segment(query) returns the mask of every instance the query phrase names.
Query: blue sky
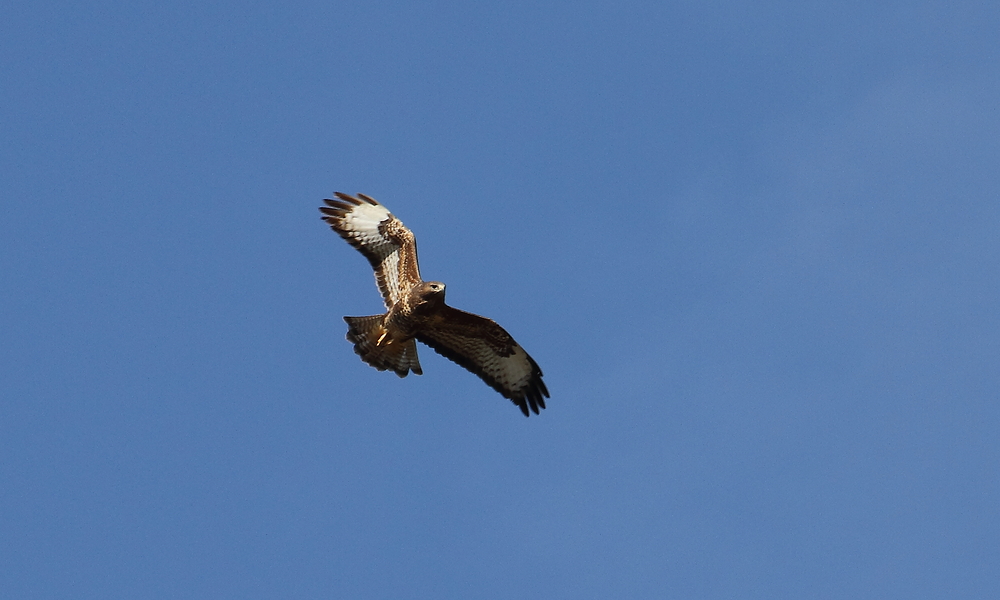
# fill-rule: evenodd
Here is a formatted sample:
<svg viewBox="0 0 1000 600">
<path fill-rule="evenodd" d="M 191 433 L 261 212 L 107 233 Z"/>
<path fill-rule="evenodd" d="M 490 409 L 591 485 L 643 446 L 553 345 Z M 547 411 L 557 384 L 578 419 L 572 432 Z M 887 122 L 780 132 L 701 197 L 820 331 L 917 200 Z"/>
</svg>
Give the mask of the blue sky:
<svg viewBox="0 0 1000 600">
<path fill-rule="evenodd" d="M 1000 596 L 1000 320 L 997 309 L 1000 255 L 1000 7 L 987 2 L 159 3 L 12 3 L 0 21 L 0 183 L 4 200 L 0 260 L 0 586 L 10 598 L 983 598 Z M 547 411 L 528 418 L 473 376 L 422 346 L 423 376 L 400 379 L 362 364 L 346 341 L 342 316 L 374 314 L 382 306 L 367 262 L 320 222 L 317 206 L 334 191 L 372 194 L 418 236 L 423 276 L 447 282 L 450 305 L 496 319 L 536 358 L 552 394 Z"/>
</svg>

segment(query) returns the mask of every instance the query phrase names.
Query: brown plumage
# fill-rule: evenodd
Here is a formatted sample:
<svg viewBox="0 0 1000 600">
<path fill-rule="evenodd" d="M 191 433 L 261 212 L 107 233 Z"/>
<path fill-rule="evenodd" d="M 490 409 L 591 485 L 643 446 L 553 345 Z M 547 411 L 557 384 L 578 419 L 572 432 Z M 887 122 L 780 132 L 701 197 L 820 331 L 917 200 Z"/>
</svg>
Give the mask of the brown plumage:
<svg viewBox="0 0 1000 600">
<path fill-rule="evenodd" d="M 425 282 L 420 278 L 414 234 L 373 198 L 360 194 L 356 197 L 336 192 L 337 199 L 323 200 L 327 205 L 320 208 L 324 219 L 333 229 L 366 257 L 374 270 L 377 284 L 388 310 L 385 314 L 362 317 L 344 317 L 349 327 L 347 338 L 363 361 L 379 370 L 391 370 L 403 378 L 409 373 L 422 374 L 415 342 L 420 341 L 473 373 L 520 408 L 525 416 L 545 408 L 544 398 L 550 397 L 538 365 L 503 328 L 490 319 L 455 309 L 445 304 L 445 285 L 440 282 Z"/>
</svg>

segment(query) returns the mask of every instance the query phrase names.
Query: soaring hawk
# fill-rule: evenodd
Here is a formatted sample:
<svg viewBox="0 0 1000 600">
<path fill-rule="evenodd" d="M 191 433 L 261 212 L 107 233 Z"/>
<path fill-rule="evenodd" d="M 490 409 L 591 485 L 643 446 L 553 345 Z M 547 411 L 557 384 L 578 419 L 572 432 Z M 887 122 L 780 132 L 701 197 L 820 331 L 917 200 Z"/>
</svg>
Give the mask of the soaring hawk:
<svg viewBox="0 0 1000 600">
<path fill-rule="evenodd" d="M 330 227 L 365 256 L 373 267 L 377 284 L 385 302 L 388 313 L 363 317 L 344 317 L 349 327 L 347 338 L 363 361 L 381 371 L 391 370 L 403 378 L 410 372 L 422 375 L 415 339 L 421 342 L 480 377 L 483 381 L 517 405 L 525 416 L 545 408 L 544 398 L 549 397 L 539 366 L 504 329 L 492 320 L 445 305 L 445 284 L 436 281 L 424 282 L 419 273 L 415 237 L 411 231 L 376 200 L 363 194 L 354 197 L 337 192 L 337 200 L 325 199 L 326 206 L 319 208 Z"/>
</svg>

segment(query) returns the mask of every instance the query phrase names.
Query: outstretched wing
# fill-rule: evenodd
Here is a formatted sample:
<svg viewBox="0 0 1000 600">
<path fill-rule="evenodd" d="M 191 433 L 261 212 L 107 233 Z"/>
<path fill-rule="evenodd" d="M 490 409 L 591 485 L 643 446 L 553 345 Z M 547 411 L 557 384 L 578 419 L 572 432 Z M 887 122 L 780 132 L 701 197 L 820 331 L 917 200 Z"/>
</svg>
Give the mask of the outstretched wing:
<svg viewBox="0 0 1000 600">
<path fill-rule="evenodd" d="M 371 197 L 359 193 L 357 198 L 337 192 L 337 200 L 325 199 L 326 206 L 319 208 L 323 215 L 322 219 L 336 232 L 358 250 L 367 258 L 375 272 L 376 282 L 388 309 L 393 307 L 412 285 L 421 281 L 417 258 L 415 236 L 383 206 Z"/>
<path fill-rule="evenodd" d="M 417 333 L 416 338 L 439 353 L 477 375 L 486 383 L 519 407 L 525 416 L 529 416 L 529 407 L 536 414 L 545 407 L 544 398 L 549 397 L 549 393 L 542 379 L 542 372 L 538 365 L 504 329 L 492 320 L 443 305 L 440 311 L 429 318 Z"/>
</svg>

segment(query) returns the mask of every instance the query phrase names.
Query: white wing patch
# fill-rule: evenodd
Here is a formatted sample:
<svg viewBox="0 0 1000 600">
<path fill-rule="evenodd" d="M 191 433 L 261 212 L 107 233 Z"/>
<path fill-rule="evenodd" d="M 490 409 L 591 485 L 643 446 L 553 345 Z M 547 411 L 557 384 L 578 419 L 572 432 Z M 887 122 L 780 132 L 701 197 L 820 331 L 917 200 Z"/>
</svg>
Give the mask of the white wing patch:
<svg viewBox="0 0 1000 600">
<path fill-rule="evenodd" d="M 362 203 L 352 208 L 341 217 L 338 231 L 342 230 L 350 235 L 350 237 L 370 251 L 382 255 L 395 251 L 396 247 L 391 241 L 383 237 L 379 230 L 379 225 L 393 217 L 384 206 Z"/>
<path fill-rule="evenodd" d="M 377 258 L 378 266 L 374 265 L 376 282 L 385 297 L 387 296 L 386 305 L 388 309 L 399 300 L 399 246 L 383 235 L 379 229 L 379 225 L 394 218 L 389 211 L 380 205 L 360 204 L 344 216 L 341 222 L 346 239 L 369 254 Z"/>
<path fill-rule="evenodd" d="M 412 239 L 412 234 L 383 206 L 370 197 L 359 194 L 360 199 L 338 194 L 339 200 L 327 200 L 328 207 L 323 207 L 324 218 L 336 232 L 366 256 L 374 270 L 376 281 L 388 309 L 399 302 L 401 296 L 400 283 L 402 269 L 400 235 Z M 394 238 L 386 234 L 390 231 L 398 235 Z"/>
</svg>

